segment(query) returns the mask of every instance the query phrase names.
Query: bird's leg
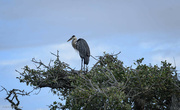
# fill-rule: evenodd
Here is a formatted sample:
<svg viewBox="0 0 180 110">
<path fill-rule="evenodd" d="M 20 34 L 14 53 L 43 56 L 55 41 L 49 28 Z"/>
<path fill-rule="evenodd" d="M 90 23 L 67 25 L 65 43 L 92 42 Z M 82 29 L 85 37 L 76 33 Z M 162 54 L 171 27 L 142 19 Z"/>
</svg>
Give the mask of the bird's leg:
<svg viewBox="0 0 180 110">
<path fill-rule="evenodd" d="M 85 71 L 85 63 L 84 65 L 84 73 Z"/>
<path fill-rule="evenodd" d="M 86 73 L 88 70 L 87 65 L 85 65 L 86 67 L 86 71 L 85 69 Z"/>
<path fill-rule="evenodd" d="M 83 63 L 83 59 L 81 59 L 81 70 L 82 72 Z"/>
</svg>

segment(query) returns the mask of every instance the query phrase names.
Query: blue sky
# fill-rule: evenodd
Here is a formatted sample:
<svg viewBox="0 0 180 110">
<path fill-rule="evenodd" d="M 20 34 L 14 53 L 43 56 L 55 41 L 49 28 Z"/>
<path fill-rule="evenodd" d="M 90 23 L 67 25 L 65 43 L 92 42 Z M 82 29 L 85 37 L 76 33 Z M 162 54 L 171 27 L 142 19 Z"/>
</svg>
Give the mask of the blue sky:
<svg viewBox="0 0 180 110">
<path fill-rule="evenodd" d="M 90 47 L 91 53 L 94 56 L 102 56 L 104 51 L 108 53 L 117 53 L 120 51 L 119 59 L 124 61 L 125 65 L 129 66 L 133 64 L 134 60 L 144 57 L 145 58 L 144 63 L 148 64 L 151 63 L 160 65 L 160 61 L 165 60 L 174 64 L 173 56 L 175 58 L 177 69 L 180 70 L 180 16 L 179 12 L 180 8 L 180 0 L 151 0 L 147 1 L 141 0 L 93 0 L 89 1 L 85 0 L 50 0 L 0 0 L 0 71 L 0 84 L 8 89 L 16 88 L 23 89 L 30 91 L 32 87 L 28 87 L 24 84 L 20 84 L 16 78 L 19 74 L 15 72 L 16 69 L 20 71 L 23 66 L 28 65 L 33 68 L 35 64 L 31 63 L 31 58 L 41 59 L 43 62 L 48 63 L 50 59 L 54 59 L 50 52 L 56 53 L 59 49 L 61 60 L 69 64 L 73 68 L 80 69 L 80 59 L 78 53 L 74 51 L 71 45 L 72 44 L 66 41 L 74 34 L 78 37 L 84 38 L 88 43 Z M 52 95 L 49 88 L 41 89 L 40 95 L 33 95 L 25 97 L 20 97 L 22 108 L 28 110 L 44 110 L 48 109 L 47 105 L 58 99 L 57 97 Z M 9 108 L 10 104 L 4 100 L 5 96 L 5 92 L 0 92 L 0 109 L 7 110 L 12 109 Z M 89 67 L 92 67 L 96 61 L 91 57 Z"/>
</svg>

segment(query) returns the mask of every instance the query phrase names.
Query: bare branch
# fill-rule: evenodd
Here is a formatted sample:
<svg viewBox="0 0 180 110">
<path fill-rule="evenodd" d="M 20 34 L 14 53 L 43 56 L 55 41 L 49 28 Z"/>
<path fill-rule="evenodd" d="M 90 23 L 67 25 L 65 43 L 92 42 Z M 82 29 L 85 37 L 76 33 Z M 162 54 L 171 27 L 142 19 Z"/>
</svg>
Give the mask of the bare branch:
<svg viewBox="0 0 180 110">
<path fill-rule="evenodd" d="M 59 51 L 57 49 L 57 54 L 55 54 L 51 52 L 50 53 L 58 58 L 59 58 Z"/>
<path fill-rule="evenodd" d="M 29 92 L 25 92 L 24 90 L 14 89 L 8 91 L 7 89 L 2 86 L 1 85 L 2 89 L 0 92 L 4 91 L 2 90 L 6 91 L 7 97 L 5 99 L 9 101 L 11 103 L 11 107 L 15 109 L 16 110 L 21 110 L 21 107 L 19 107 L 20 102 L 18 98 L 19 94 L 21 96 L 27 96 L 35 90 L 38 88 L 33 88 L 33 90 Z"/>
<path fill-rule="evenodd" d="M 39 67 L 43 66 L 48 69 L 49 69 L 49 66 L 48 66 L 41 62 L 41 59 L 40 61 L 36 61 L 34 57 L 32 60 L 32 62 L 39 64 L 40 65 L 36 68 L 41 68 Z"/>
</svg>

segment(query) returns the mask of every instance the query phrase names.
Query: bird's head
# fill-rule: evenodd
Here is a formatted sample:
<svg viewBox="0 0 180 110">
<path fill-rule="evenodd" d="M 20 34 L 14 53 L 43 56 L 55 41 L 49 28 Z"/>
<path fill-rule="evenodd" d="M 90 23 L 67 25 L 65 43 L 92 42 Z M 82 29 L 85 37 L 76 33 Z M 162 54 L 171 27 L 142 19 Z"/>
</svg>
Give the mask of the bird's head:
<svg viewBox="0 0 180 110">
<path fill-rule="evenodd" d="M 74 34 L 67 42 L 71 41 L 72 39 L 76 38 Z"/>
</svg>

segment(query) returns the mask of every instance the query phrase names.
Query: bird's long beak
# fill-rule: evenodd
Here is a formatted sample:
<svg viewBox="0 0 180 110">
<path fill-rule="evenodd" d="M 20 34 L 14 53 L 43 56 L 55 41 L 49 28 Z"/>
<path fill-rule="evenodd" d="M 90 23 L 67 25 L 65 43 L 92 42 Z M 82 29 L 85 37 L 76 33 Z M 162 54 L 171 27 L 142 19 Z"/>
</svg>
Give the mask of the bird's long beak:
<svg viewBox="0 0 180 110">
<path fill-rule="evenodd" d="M 72 37 L 66 42 L 70 42 L 68 41 L 72 40 L 73 37 Z"/>
</svg>

